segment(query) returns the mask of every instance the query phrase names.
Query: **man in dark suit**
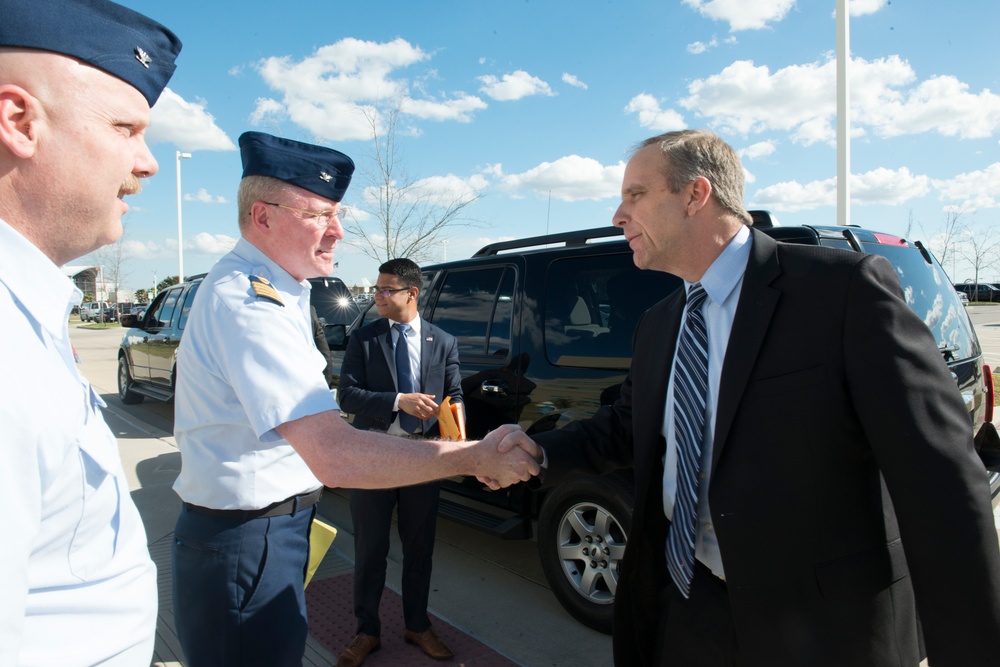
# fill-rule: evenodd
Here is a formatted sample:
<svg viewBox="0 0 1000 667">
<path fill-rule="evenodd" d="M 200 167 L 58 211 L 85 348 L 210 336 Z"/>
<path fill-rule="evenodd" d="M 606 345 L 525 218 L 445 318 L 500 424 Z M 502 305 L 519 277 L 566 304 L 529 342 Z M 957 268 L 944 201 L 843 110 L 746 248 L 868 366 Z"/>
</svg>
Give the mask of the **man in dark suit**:
<svg viewBox="0 0 1000 667">
<path fill-rule="evenodd" d="M 545 485 L 556 484 L 572 475 L 635 467 L 636 502 L 615 600 L 614 648 L 616 665 L 915 666 L 920 660 L 920 625 L 931 665 L 995 665 L 1000 654 L 1000 558 L 984 469 L 974 453 L 968 413 L 929 330 L 905 303 L 891 265 L 879 256 L 816 247 L 779 244 L 753 229 L 743 203 L 743 171 L 736 153 L 718 137 L 706 131 L 682 131 L 651 138 L 639 146 L 628 163 L 614 224 L 623 228 L 638 267 L 674 273 L 687 284 L 645 313 L 635 332 L 633 362 L 619 401 L 588 419 L 533 437 L 546 456 Z M 501 451 L 516 442 L 530 450 L 534 443 L 515 433 L 501 442 Z"/>
<path fill-rule="evenodd" d="M 380 266 L 374 301 L 381 318 L 357 331 L 349 341 L 342 366 L 338 396 L 342 410 L 354 415 L 353 425 L 358 429 L 385 431 L 392 434 L 418 438 L 438 435 L 437 415 L 440 401 L 447 397 L 460 402 L 462 396 L 457 343 L 454 337 L 419 317 L 416 306 L 422 281 L 420 267 L 409 259 L 393 259 Z M 355 667 L 380 646 L 381 625 L 378 610 L 386 575 L 386 566 L 393 509 L 397 506 L 398 528 L 403 550 L 402 595 L 406 630 L 403 638 L 434 659 L 448 659 L 454 654 L 432 629 L 427 612 L 439 492 L 437 482 L 386 490 L 354 489 L 351 493 L 351 511 L 355 533 L 355 567 L 354 604 L 358 633 L 338 658 L 338 667 Z"/>
</svg>

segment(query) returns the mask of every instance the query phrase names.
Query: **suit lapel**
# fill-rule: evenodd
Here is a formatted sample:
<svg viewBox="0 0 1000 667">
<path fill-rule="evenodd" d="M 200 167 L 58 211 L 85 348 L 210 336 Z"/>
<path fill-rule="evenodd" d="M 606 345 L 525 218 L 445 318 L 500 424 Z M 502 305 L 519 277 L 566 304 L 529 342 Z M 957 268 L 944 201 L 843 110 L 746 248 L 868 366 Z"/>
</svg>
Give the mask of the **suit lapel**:
<svg viewBox="0 0 1000 667">
<path fill-rule="evenodd" d="M 392 336 L 390 324 L 388 319 L 382 319 L 379 330 L 376 336 L 377 346 L 383 352 L 391 376 L 395 387 L 398 387 L 398 382 L 395 364 L 395 358 L 392 343 Z"/>
<path fill-rule="evenodd" d="M 424 392 L 424 379 L 429 377 L 429 368 L 432 358 L 432 349 L 434 342 L 434 336 L 431 330 L 428 322 L 421 317 L 420 320 L 421 324 L 420 341 L 421 350 L 420 357 L 420 376 L 417 380 L 417 384 L 423 394 Z M 444 397 L 437 397 L 439 403 Z"/>
<path fill-rule="evenodd" d="M 714 438 L 712 467 L 716 467 L 726 443 L 732 423 L 758 356 L 781 292 L 770 285 L 781 273 L 777 255 L 777 243 L 769 237 L 752 229 L 753 244 L 743 282 L 721 375 Z"/>
</svg>

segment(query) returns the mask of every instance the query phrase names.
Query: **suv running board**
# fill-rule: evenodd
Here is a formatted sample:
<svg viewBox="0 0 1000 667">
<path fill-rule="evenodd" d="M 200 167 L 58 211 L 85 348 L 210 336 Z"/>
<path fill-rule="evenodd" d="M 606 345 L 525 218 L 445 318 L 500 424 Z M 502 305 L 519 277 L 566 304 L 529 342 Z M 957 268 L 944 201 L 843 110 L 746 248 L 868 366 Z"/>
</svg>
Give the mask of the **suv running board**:
<svg viewBox="0 0 1000 667">
<path fill-rule="evenodd" d="M 529 539 L 531 535 L 531 523 L 527 517 L 516 516 L 505 519 L 441 498 L 439 502 L 439 515 L 457 522 L 486 532 L 505 540 L 514 540 Z"/>
<path fill-rule="evenodd" d="M 157 388 L 149 385 L 133 382 L 130 388 L 133 392 L 161 401 L 170 401 L 173 397 L 173 392 Z"/>
</svg>

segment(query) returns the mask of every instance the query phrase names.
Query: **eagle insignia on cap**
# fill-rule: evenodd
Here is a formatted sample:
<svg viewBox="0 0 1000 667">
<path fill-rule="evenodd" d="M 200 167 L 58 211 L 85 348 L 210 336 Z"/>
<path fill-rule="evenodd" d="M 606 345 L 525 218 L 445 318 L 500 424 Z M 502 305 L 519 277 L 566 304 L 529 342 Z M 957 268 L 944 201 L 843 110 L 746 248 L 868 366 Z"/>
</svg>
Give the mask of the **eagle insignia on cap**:
<svg viewBox="0 0 1000 667">
<path fill-rule="evenodd" d="M 319 175 L 319 178 L 325 182 L 329 182 L 331 181 L 333 177 L 325 171 L 321 171 Z"/>
<path fill-rule="evenodd" d="M 259 299 L 263 299 L 278 304 L 276 305 L 284 306 L 277 291 L 265 277 L 261 276 L 251 275 L 249 277 L 253 290 Z"/>
<path fill-rule="evenodd" d="M 134 50 L 136 60 L 144 67 L 148 69 L 151 63 L 152 63 L 152 59 L 147 52 L 145 52 L 141 47 L 136 46 Z"/>
</svg>

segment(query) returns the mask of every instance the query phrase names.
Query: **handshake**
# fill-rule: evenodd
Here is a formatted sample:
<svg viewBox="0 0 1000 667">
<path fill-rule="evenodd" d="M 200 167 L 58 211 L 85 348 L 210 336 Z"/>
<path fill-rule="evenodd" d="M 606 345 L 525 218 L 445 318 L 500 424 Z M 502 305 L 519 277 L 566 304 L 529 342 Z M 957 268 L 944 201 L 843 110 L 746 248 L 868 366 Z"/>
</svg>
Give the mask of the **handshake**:
<svg viewBox="0 0 1000 667">
<path fill-rule="evenodd" d="M 526 481 L 540 472 L 544 454 L 542 449 L 515 424 L 502 426 L 489 433 L 484 439 L 472 445 L 481 459 L 474 473 L 478 480 L 494 491 L 521 481 Z"/>
</svg>

